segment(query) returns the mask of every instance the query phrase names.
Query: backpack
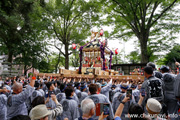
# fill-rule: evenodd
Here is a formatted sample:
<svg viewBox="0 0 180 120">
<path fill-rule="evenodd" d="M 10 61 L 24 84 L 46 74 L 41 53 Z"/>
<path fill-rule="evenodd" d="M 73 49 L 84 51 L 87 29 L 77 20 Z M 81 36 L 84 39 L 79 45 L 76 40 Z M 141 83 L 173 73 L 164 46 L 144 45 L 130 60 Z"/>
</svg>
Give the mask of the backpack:
<svg viewBox="0 0 180 120">
<path fill-rule="evenodd" d="M 147 83 L 148 83 L 148 88 L 147 86 L 148 92 L 148 98 L 153 98 L 159 101 L 160 102 L 164 100 L 164 96 L 163 92 L 162 81 L 160 79 L 153 77 L 154 78 L 150 78 Z"/>
<path fill-rule="evenodd" d="M 180 100 L 180 74 L 178 74 L 175 79 L 174 85 L 174 89 L 175 97 Z"/>
</svg>

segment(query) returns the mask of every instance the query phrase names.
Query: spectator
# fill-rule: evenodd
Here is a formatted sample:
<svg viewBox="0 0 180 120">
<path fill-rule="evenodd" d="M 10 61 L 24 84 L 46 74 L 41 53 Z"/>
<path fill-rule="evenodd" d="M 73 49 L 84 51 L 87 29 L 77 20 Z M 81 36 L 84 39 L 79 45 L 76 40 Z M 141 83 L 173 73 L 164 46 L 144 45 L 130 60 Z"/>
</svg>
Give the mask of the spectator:
<svg viewBox="0 0 180 120">
<path fill-rule="evenodd" d="M 80 91 L 81 84 L 78 82 L 76 82 L 75 85 L 75 90 L 76 96 Z"/>
<path fill-rule="evenodd" d="M 161 112 L 162 107 L 160 102 L 155 99 L 151 98 L 149 98 L 146 105 L 146 108 L 148 112 L 148 116 L 145 117 L 150 118 L 153 120 L 166 120 L 165 117 L 167 116 L 160 116 L 165 118 L 161 118 L 157 115 Z"/>
<path fill-rule="evenodd" d="M 1 120 L 6 120 L 7 112 L 7 106 L 6 108 L 7 102 L 7 96 L 4 94 L 0 94 L 0 116 Z M 6 92 L 3 90 L 5 89 L 1 90 L 2 92 Z"/>
<path fill-rule="evenodd" d="M 67 99 L 63 99 L 61 102 L 61 103 L 63 107 L 63 111 L 62 116 L 60 116 L 62 119 L 67 118 L 70 120 L 73 120 L 79 117 L 78 103 L 73 99 L 74 93 L 74 88 L 72 86 L 68 86 L 68 88 L 67 86 L 65 90 L 66 98 Z"/>
<path fill-rule="evenodd" d="M 51 111 L 48 111 L 48 110 L 46 106 L 47 105 L 41 104 L 43 105 L 38 105 L 31 110 L 30 115 L 31 120 L 48 120 L 48 117 L 51 113 Z"/>
<path fill-rule="evenodd" d="M 116 85 L 112 85 L 111 90 L 109 92 L 109 98 L 110 102 L 112 102 L 114 94 L 116 93 L 115 88 L 116 90 Z"/>
<path fill-rule="evenodd" d="M 34 89 L 35 87 L 35 89 L 32 94 L 27 100 L 26 103 L 28 111 L 28 114 L 31 109 L 31 104 L 34 99 L 38 96 L 42 96 L 42 93 L 39 91 L 38 90 L 40 87 L 39 83 L 37 82 L 39 81 L 35 81 Z"/>
<path fill-rule="evenodd" d="M 95 104 L 100 103 L 106 103 L 110 104 L 110 112 L 109 110 L 110 115 L 108 117 L 109 119 L 113 119 L 114 118 L 113 109 L 112 111 L 112 106 L 109 100 L 105 95 L 101 94 L 97 94 L 97 85 L 95 84 L 90 84 L 89 89 L 90 94 L 87 98 L 86 96 L 86 99 L 89 98 L 93 100 Z M 98 119 L 98 116 L 94 115 L 91 117 L 94 119 Z"/>
<path fill-rule="evenodd" d="M 27 115 L 18 115 L 16 116 L 15 116 L 9 120 L 31 120 L 29 116 Z"/>
<path fill-rule="evenodd" d="M 35 88 L 37 93 L 42 95 L 39 96 L 44 96 L 44 92 L 40 87 L 40 83 L 37 81 L 36 81 L 34 86 Z M 36 97 L 37 97 L 37 96 L 36 95 Z"/>
<path fill-rule="evenodd" d="M 56 108 L 52 110 L 48 110 L 52 112 L 51 113 L 48 117 L 48 120 L 56 120 L 56 117 L 62 114 L 63 110 L 62 106 L 57 100 L 56 96 L 55 95 L 51 95 L 52 100 L 56 103 Z M 46 101 L 45 101 L 44 97 L 40 96 L 39 96 L 37 97 L 33 100 L 32 105 L 33 108 L 39 105 L 44 104 L 49 101 L 48 100 L 47 98 Z"/>
<path fill-rule="evenodd" d="M 143 107 L 136 103 L 135 104 L 131 104 L 131 106 L 129 108 L 128 112 L 130 120 L 143 120 L 146 119 L 142 117 L 144 117 L 143 113 L 144 115 Z M 135 116 L 134 117 L 134 115 L 135 115 Z"/>
<path fill-rule="evenodd" d="M 94 102 L 90 99 L 86 99 L 82 101 L 81 104 L 81 108 L 83 112 L 83 115 L 78 118 L 74 119 L 77 120 L 86 120 L 84 119 L 89 120 L 95 120 L 91 117 L 95 114 L 95 106 Z M 102 120 L 108 116 L 109 115 L 103 115 L 103 113 L 102 113 L 98 120 Z"/>
<path fill-rule="evenodd" d="M 17 115 L 28 115 L 28 112 L 26 107 L 25 102 L 32 94 L 34 90 L 33 86 L 34 88 L 35 79 L 31 79 L 31 81 L 27 87 L 24 91 L 22 91 L 23 87 L 22 84 L 16 82 L 15 84 L 14 82 L 12 89 L 13 89 L 13 93 L 10 95 L 9 96 L 7 100 L 7 120 L 9 120 L 13 117 Z"/>
<path fill-rule="evenodd" d="M 58 95 L 56 94 L 60 93 L 60 82 L 59 81 L 55 81 L 55 84 L 53 85 L 57 86 L 55 88 L 55 94 Z"/>
<path fill-rule="evenodd" d="M 47 108 L 50 110 L 54 109 L 55 107 L 56 109 L 56 104 L 55 103 L 51 98 L 51 94 L 55 94 L 54 89 L 55 88 L 53 83 L 52 82 L 48 82 L 46 85 L 48 89 L 49 90 L 45 92 L 45 97 L 46 99 L 49 98 L 49 100 L 46 104 Z"/>
<path fill-rule="evenodd" d="M 4 81 L 4 85 L 10 92 L 11 90 L 11 86 L 10 88 L 11 84 L 11 79 L 10 81 L 7 77 L 5 83 Z"/>
<path fill-rule="evenodd" d="M 0 77 L 0 87 L 4 84 L 4 80 L 3 82 L 2 77 Z"/>
<path fill-rule="evenodd" d="M 168 114 L 178 114 L 178 103 L 177 105 L 178 100 L 176 99 L 174 90 L 175 76 L 173 74 L 169 73 L 169 67 L 165 66 L 162 66 L 160 69 L 163 75 L 162 79 L 164 83 L 165 87 L 164 92 L 164 102 L 167 107 L 167 110 Z M 175 118 L 171 118 L 171 120 L 175 120 Z"/>
<path fill-rule="evenodd" d="M 40 83 L 40 88 L 36 89 L 41 92 L 42 96 L 45 96 L 45 92 L 43 90 L 43 83 Z"/>
<path fill-rule="evenodd" d="M 79 100 L 77 96 L 77 94 L 73 94 L 72 98 L 78 103 L 76 104 L 79 104 Z M 74 89 L 72 81 L 71 83 L 69 78 L 68 80 L 67 78 L 68 83 L 65 85 L 73 87 L 73 89 Z"/>
<path fill-rule="evenodd" d="M 129 108 L 128 112 L 128 116 L 130 119 L 131 120 L 145 120 L 145 118 L 143 118 L 143 112 L 144 114 L 143 108 L 139 105 L 135 103 L 136 104 L 132 104 Z M 124 104 L 128 102 L 129 101 L 129 97 L 125 97 L 120 104 L 117 109 L 115 113 L 114 120 L 121 120 L 121 117 L 120 119 L 123 110 L 124 108 Z M 136 116 L 133 116 L 134 115 Z"/>
<path fill-rule="evenodd" d="M 33 100 L 31 104 L 32 108 L 33 108 L 38 105 L 43 104 L 47 103 L 46 102 L 44 97 L 40 96 L 37 97 Z"/>
<path fill-rule="evenodd" d="M 117 109 L 119 105 L 126 96 L 127 89 L 129 88 L 128 84 L 124 83 L 122 85 L 121 83 L 121 87 L 120 85 L 122 91 L 120 92 L 115 93 L 115 94 L 113 98 L 112 105 L 114 113 Z M 134 103 L 135 103 L 134 97 L 132 94 L 132 100 L 129 101 L 125 103 L 124 108 L 122 112 L 122 114 L 121 118 L 124 120 L 125 120 L 129 118 L 125 118 L 125 114 L 128 114 L 128 110 L 131 104 Z"/>
<path fill-rule="evenodd" d="M 149 66 L 153 68 L 153 76 L 154 76 L 160 79 L 162 78 L 162 76 L 161 72 L 157 71 L 156 68 L 155 64 L 151 62 L 150 62 L 146 64 L 148 65 L 146 66 Z"/>
<path fill-rule="evenodd" d="M 142 85 L 142 83 L 138 83 L 138 86 L 137 88 L 140 92 Z"/>
<path fill-rule="evenodd" d="M 59 103 L 64 99 L 66 98 L 65 91 L 66 85 L 63 83 L 61 83 L 60 86 L 60 90 L 61 92 L 56 95 L 57 99 Z"/>
<path fill-rule="evenodd" d="M 77 95 L 79 99 L 79 104 L 81 104 L 81 101 L 85 99 L 88 95 L 88 93 L 84 91 L 88 90 L 87 89 L 87 86 L 85 85 L 81 85 L 81 93 L 80 91 Z"/>
<path fill-rule="evenodd" d="M 163 102 L 164 100 L 164 85 L 163 81 L 158 78 L 154 77 L 153 74 L 153 68 L 149 66 L 146 66 L 144 69 L 144 74 L 147 79 L 147 80 L 144 81 L 142 85 L 141 89 L 145 89 L 146 95 L 145 97 L 142 105 L 145 107 L 146 101 L 147 103 L 148 98 L 154 98 L 158 100 L 159 102 Z"/>
<path fill-rule="evenodd" d="M 133 84 L 131 86 L 133 96 L 134 96 L 136 104 L 137 102 L 138 104 L 140 92 L 137 88 L 137 85 Z"/>
<path fill-rule="evenodd" d="M 95 106 L 94 102 L 90 99 L 86 99 L 82 101 L 81 104 L 81 109 L 83 113 L 84 114 L 77 119 L 75 120 L 83 120 L 84 119 L 93 120 L 93 118 L 91 118 L 94 114 L 95 110 Z"/>
<path fill-rule="evenodd" d="M 100 93 L 103 94 L 108 98 L 109 98 L 109 91 L 111 90 L 112 84 L 112 79 L 108 82 L 110 83 L 104 82 L 103 83 L 99 89 Z"/>
<path fill-rule="evenodd" d="M 81 84 L 81 92 L 78 93 L 77 96 L 79 99 L 79 105 L 78 103 L 79 107 L 79 112 L 82 117 L 82 110 L 80 108 L 81 104 L 80 106 L 82 100 L 84 100 L 88 95 L 88 93 L 84 91 L 86 91 L 87 90 L 87 86 L 83 84 L 82 86 Z"/>
</svg>

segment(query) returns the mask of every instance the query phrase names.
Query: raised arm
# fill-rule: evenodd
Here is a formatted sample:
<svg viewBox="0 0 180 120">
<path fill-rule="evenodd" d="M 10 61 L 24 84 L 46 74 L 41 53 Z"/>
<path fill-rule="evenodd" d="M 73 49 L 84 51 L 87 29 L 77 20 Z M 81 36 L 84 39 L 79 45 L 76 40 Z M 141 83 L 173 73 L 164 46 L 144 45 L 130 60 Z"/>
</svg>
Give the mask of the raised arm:
<svg viewBox="0 0 180 120">
<path fill-rule="evenodd" d="M 124 106 L 125 103 L 129 101 L 130 98 L 129 97 L 125 97 L 120 104 L 115 113 L 114 118 L 115 120 L 116 117 L 120 117 L 122 113 Z"/>
<path fill-rule="evenodd" d="M 58 101 L 56 97 L 56 95 L 51 95 L 52 100 L 56 103 L 56 108 L 52 110 L 52 117 L 55 118 L 59 115 L 62 114 L 63 110 L 63 107 L 62 106 Z"/>
</svg>

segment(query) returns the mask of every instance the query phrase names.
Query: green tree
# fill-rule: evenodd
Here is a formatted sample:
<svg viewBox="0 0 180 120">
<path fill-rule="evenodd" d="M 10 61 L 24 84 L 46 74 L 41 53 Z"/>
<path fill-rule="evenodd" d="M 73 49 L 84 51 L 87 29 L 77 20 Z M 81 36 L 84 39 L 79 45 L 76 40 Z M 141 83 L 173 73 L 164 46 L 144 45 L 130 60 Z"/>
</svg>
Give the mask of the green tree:
<svg viewBox="0 0 180 120">
<path fill-rule="evenodd" d="M 47 35 L 45 31 L 47 28 L 46 24 L 43 24 L 41 19 L 38 16 L 39 13 L 34 12 L 39 6 L 40 1 L 27 0 L 23 1 L 10 0 L 4 1 L 4 0 L 0 2 L 1 7 L 0 10 L 2 14 L 0 14 L 0 20 L 1 24 L 0 25 L 1 27 L 0 32 L 1 36 L 0 37 L 1 47 L 2 53 L 8 54 L 8 62 L 15 62 L 18 64 L 24 64 L 24 73 L 26 76 L 26 73 L 29 69 L 38 67 L 38 64 L 43 58 L 47 52 L 48 51 L 46 47 L 48 43 L 43 39 L 47 38 Z M 13 61 L 14 57 L 16 59 Z"/>
<path fill-rule="evenodd" d="M 119 52 L 116 56 L 115 53 L 112 57 L 112 64 L 121 64 L 125 63 L 122 52 Z"/>
<path fill-rule="evenodd" d="M 140 45 L 141 51 L 141 63 L 147 63 L 150 59 L 150 57 L 154 51 L 162 50 L 162 47 L 167 49 L 169 47 L 166 47 L 172 45 L 170 40 L 175 39 L 174 34 L 178 33 L 179 29 L 179 23 L 176 21 L 179 19 L 179 15 L 177 15 L 177 9 L 176 5 L 179 5 L 177 0 L 165 0 L 167 1 L 161 0 L 109 0 L 111 1 L 106 1 L 102 4 L 105 4 L 105 12 L 109 13 L 108 14 L 108 18 L 107 16 L 105 23 L 107 24 L 114 25 L 114 31 L 110 34 L 119 38 L 126 37 L 129 37 L 125 39 L 128 39 L 134 35 L 137 37 Z"/>
<path fill-rule="evenodd" d="M 129 61 L 133 63 L 140 63 L 140 56 L 138 51 L 131 51 L 133 52 L 129 52 L 131 53 L 125 57 L 128 58 Z"/>
<path fill-rule="evenodd" d="M 65 60 L 64 57 L 60 56 L 60 54 L 52 53 L 52 55 L 50 55 L 45 58 L 39 63 L 38 68 L 40 72 L 45 73 L 54 73 L 52 72 L 56 73 L 57 73 L 57 72 L 60 67 L 64 67 L 64 64 L 63 64 Z"/>
<path fill-rule="evenodd" d="M 99 13 L 98 15 L 99 9 L 101 4 L 100 4 L 95 0 L 86 1 L 84 0 L 49 0 L 49 2 L 43 7 L 39 10 L 44 14 L 41 15 L 42 19 L 46 19 L 49 20 L 48 32 L 52 33 L 51 36 L 55 41 L 55 46 L 65 58 L 65 68 L 68 69 L 69 67 L 69 57 L 72 53 L 72 49 L 71 47 L 72 43 L 76 43 L 82 44 L 83 40 L 85 40 L 90 33 L 90 28 L 93 27 L 92 21 L 98 21 L 93 24 L 98 24 Z M 61 49 L 61 46 L 63 46 L 63 49 Z"/>
<path fill-rule="evenodd" d="M 12 62 L 12 57 L 17 54 L 17 50 L 22 47 L 22 41 L 25 40 L 23 37 L 26 33 L 30 31 L 30 23 L 28 14 L 31 12 L 33 3 L 33 0 L 20 1 L 18 0 L 1 0 L 0 3 L 0 29 L 0 40 L 3 45 L 4 46 L 6 47 L 8 54 L 8 62 Z"/>
<path fill-rule="evenodd" d="M 73 50 L 73 53 L 70 58 L 70 66 L 72 66 L 76 68 L 79 67 L 80 63 L 79 56 L 79 52 L 76 50 L 77 51 Z"/>
<path fill-rule="evenodd" d="M 2 11 L 0 22 L 1 20 L 1 24 L 0 34 L 1 34 L 0 38 L 4 53 L 8 54 L 8 62 L 14 62 L 18 64 L 23 64 L 24 66 L 24 73 L 26 76 L 26 73 L 29 69 L 38 67 L 38 63 L 42 60 L 47 51 L 46 47 L 47 45 L 46 41 L 44 41 L 45 37 L 47 37 L 47 34 L 43 33 L 43 31 L 46 26 L 41 23 L 43 22 L 38 22 L 41 20 L 36 16 L 39 16 L 35 13 L 34 12 L 34 8 L 37 4 L 36 2 L 32 0 L 20 1 L 10 0 L 12 1 L 1 1 L 1 13 Z"/>
<path fill-rule="evenodd" d="M 40 63 L 39 61 L 38 69 L 40 72 L 41 73 L 53 73 L 54 70 L 48 62 L 44 59 L 44 61 L 43 59 Z"/>
<path fill-rule="evenodd" d="M 158 59 L 158 64 L 163 65 L 168 65 L 172 67 L 173 69 L 175 67 L 174 64 L 177 60 L 178 63 L 180 60 L 180 45 L 176 45 L 170 50 L 171 51 L 164 56 L 164 57 L 159 60 Z"/>
</svg>

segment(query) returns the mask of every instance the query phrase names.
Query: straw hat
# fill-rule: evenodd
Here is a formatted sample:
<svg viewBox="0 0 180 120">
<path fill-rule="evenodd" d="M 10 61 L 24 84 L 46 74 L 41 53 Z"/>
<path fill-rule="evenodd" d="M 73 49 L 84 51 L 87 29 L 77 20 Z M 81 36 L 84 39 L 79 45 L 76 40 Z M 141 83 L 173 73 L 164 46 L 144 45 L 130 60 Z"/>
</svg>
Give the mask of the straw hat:
<svg viewBox="0 0 180 120">
<path fill-rule="evenodd" d="M 41 104 L 43 105 L 38 105 L 32 109 L 29 116 L 30 116 L 31 120 L 34 120 L 43 118 L 51 114 L 51 111 L 48 111 L 47 107 L 45 106 L 47 105 Z"/>
<path fill-rule="evenodd" d="M 151 98 L 149 98 L 147 102 L 146 106 L 148 113 L 153 114 L 159 114 L 162 108 L 161 104 L 160 103 L 160 102 L 155 99 Z"/>
</svg>

